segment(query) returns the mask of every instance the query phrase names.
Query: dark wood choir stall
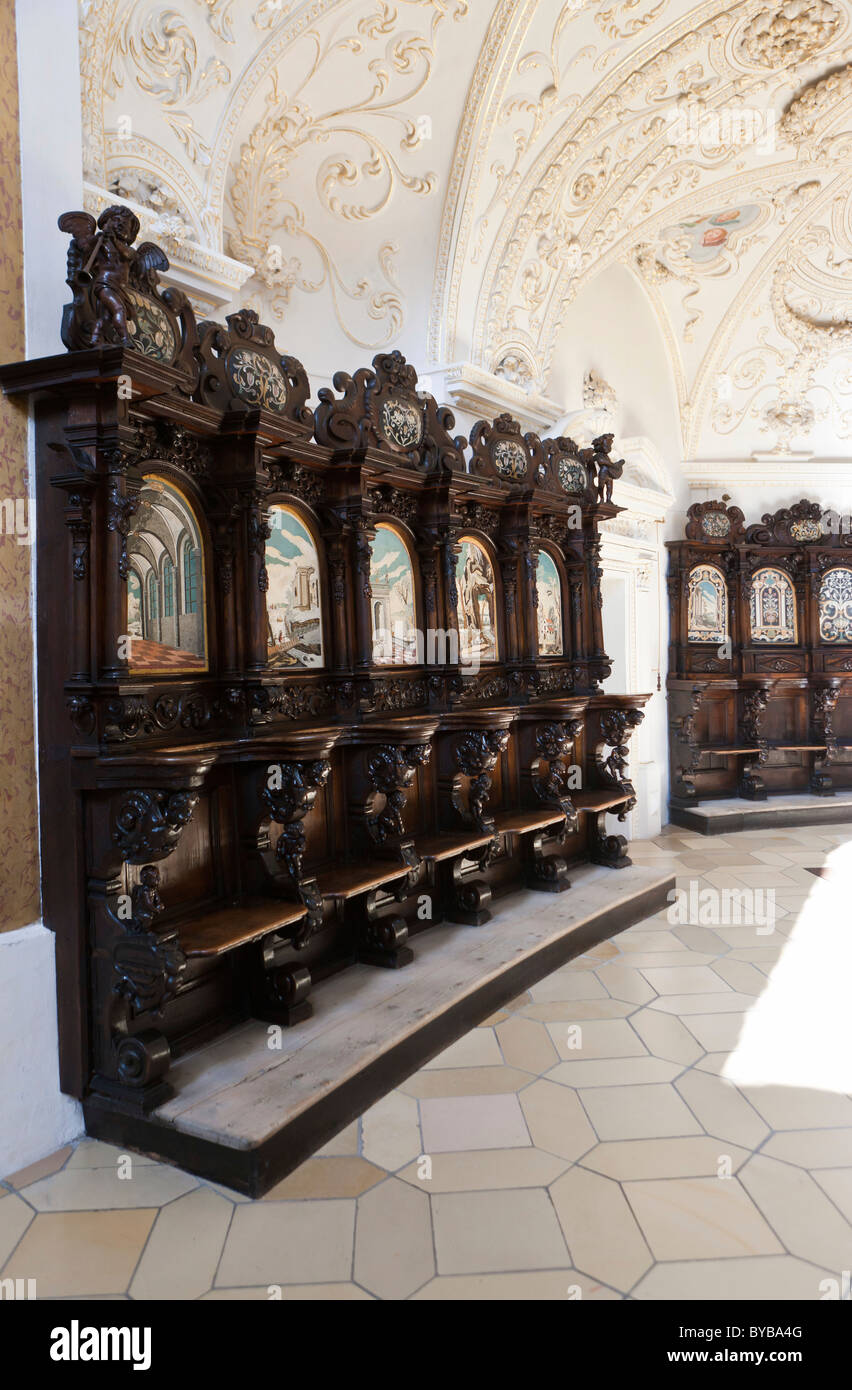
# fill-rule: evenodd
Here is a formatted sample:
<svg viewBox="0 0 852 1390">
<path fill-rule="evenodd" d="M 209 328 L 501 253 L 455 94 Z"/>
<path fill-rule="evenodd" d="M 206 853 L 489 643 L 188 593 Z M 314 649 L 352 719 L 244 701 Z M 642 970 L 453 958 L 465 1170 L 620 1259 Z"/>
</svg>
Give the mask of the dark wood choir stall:
<svg viewBox="0 0 852 1390">
<path fill-rule="evenodd" d="M 197 325 L 187 297 L 158 283 L 166 256 L 149 242 L 134 248 L 139 224 L 120 207 L 59 219 L 71 238 L 62 354 L 1 369 L 5 392 L 32 401 L 37 433 L 39 724 L 45 922 L 56 932 L 62 1087 L 84 1101 L 88 1131 L 160 1151 L 146 1124 L 171 1093 L 170 1064 L 246 1018 L 297 1026 L 323 1004 L 321 982 L 355 962 L 399 968 L 416 960 L 416 936 L 438 923 L 485 924 L 495 897 L 522 886 L 557 892 L 569 889 L 572 864 L 629 865 L 624 837 L 607 831 L 607 813 L 624 818 L 635 800 L 626 772 L 629 740 L 647 696 L 605 695 L 598 523 L 613 516 L 611 436 L 582 451 L 570 440 L 524 435 L 510 416 L 477 424 L 468 441 L 452 437 L 453 415 L 418 388 L 415 370 L 395 351 L 350 376 L 339 373 L 311 412 L 307 375 L 249 310 Z M 225 1177 L 256 1192 L 277 1175 L 267 1169 Z M 638 916 L 663 906 L 664 886 Z M 599 937 L 629 923 L 615 915 Z"/>
<path fill-rule="evenodd" d="M 749 813 L 713 806 L 714 801 L 740 798 L 743 805 L 766 802 L 759 812 L 761 824 L 847 819 L 852 810 L 852 536 L 816 503 L 802 500 L 747 527 L 743 513 L 725 498 L 690 506 L 685 539 L 669 543 L 669 591 L 671 622 L 668 683 L 672 822 L 709 832 L 741 828 Z"/>
</svg>

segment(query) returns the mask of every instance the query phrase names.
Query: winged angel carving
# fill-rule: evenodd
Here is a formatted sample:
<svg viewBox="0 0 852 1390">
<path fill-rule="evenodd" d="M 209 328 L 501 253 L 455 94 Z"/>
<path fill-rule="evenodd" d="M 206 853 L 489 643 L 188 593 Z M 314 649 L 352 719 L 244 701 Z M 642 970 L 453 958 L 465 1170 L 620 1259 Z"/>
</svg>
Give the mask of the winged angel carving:
<svg viewBox="0 0 852 1390">
<path fill-rule="evenodd" d="M 61 334 L 63 343 L 71 350 L 126 342 L 132 329 L 132 289 L 151 296 L 157 288 L 158 273 L 169 269 L 169 260 L 155 243 L 146 242 L 137 247 L 132 245 L 140 229 L 140 221 L 128 207 L 117 205 L 105 208 L 97 220 L 84 210 L 64 213 L 58 220 L 60 230 L 72 236 L 68 252 L 66 281 L 73 293 L 73 302 L 64 307 Z"/>
</svg>

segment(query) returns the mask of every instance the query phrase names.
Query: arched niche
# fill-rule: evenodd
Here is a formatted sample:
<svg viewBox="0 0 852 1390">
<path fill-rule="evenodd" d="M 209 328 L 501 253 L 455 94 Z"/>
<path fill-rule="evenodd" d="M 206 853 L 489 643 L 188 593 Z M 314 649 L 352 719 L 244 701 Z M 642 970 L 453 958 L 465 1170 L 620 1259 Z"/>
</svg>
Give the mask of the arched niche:
<svg viewBox="0 0 852 1390">
<path fill-rule="evenodd" d="M 295 508 L 282 503 L 273 503 L 269 509 L 270 534 L 266 543 L 265 560 L 269 583 L 266 595 L 267 633 L 267 661 L 270 669 L 315 668 L 325 665 L 322 572 L 318 544 L 308 524 Z"/>
<path fill-rule="evenodd" d="M 373 640 L 373 661 L 376 666 L 410 665 L 423 661 L 417 619 L 417 596 L 414 567 L 408 542 L 398 528 L 386 522 L 378 522 L 371 543 L 370 580 L 371 592 L 370 605 Z"/>
<path fill-rule="evenodd" d="M 497 589 L 493 564 L 489 553 L 484 543 L 472 535 L 462 535 L 459 540 L 459 551 L 456 563 L 457 613 L 459 639 L 459 660 L 462 665 L 479 664 L 496 660 L 499 654 Z"/>
<path fill-rule="evenodd" d="M 565 634 L 563 597 L 564 590 L 561 567 L 554 555 L 545 547 L 541 547 L 538 554 L 535 579 L 538 652 L 540 658 L 565 656 Z"/>
<path fill-rule="evenodd" d="M 127 631 L 131 639 L 127 662 L 132 673 L 174 675 L 194 673 L 208 670 L 208 644 L 204 544 L 201 528 L 191 501 L 174 483 L 157 474 L 145 475 L 127 541 L 128 570 Z"/>
<path fill-rule="evenodd" d="M 690 571 L 688 581 L 688 642 L 693 643 L 721 643 L 728 638 L 728 603 L 727 586 L 723 573 L 713 564 L 697 564 Z"/>
<path fill-rule="evenodd" d="M 845 566 L 834 566 L 823 575 L 820 586 L 818 605 L 820 641 L 835 644 L 852 644 L 852 569 Z"/>
<path fill-rule="evenodd" d="M 775 566 L 763 566 L 752 575 L 749 596 L 750 634 L 752 643 L 795 644 L 798 638 L 795 593 L 788 575 L 781 569 Z"/>
</svg>

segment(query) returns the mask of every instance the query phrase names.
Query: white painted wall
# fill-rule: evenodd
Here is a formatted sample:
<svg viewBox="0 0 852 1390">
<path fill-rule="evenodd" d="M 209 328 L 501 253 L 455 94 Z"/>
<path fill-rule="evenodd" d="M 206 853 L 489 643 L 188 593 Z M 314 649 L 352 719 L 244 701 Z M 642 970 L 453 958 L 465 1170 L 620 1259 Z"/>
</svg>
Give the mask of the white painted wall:
<svg viewBox="0 0 852 1390">
<path fill-rule="evenodd" d="M 77 8 L 75 0 L 18 0 L 17 8 L 23 211 L 25 315 L 28 358 L 62 351 L 59 332 L 61 308 L 69 294 L 63 276 L 67 241 L 55 224 L 60 212 L 82 206 L 82 173 Z M 55 946 L 53 934 L 38 922 L 22 929 L 0 935 L 0 1175 L 10 1173 L 47 1154 L 84 1131 L 80 1104 L 60 1092 L 55 992 Z M 29 446 L 32 470 L 33 444 L 31 427 Z"/>
</svg>

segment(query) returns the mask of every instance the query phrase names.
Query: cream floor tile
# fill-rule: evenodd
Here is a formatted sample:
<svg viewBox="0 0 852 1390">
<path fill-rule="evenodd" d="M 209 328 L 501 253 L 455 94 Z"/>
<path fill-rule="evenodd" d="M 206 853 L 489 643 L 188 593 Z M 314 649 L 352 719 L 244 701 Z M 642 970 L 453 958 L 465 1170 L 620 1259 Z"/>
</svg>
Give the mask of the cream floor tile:
<svg viewBox="0 0 852 1390">
<path fill-rule="evenodd" d="M 585 1111 L 574 1091 L 545 1079 L 540 1079 L 521 1093 L 519 1098 L 533 1144 L 541 1149 L 566 1159 L 577 1159 L 596 1143 L 596 1136 Z"/>
<path fill-rule="evenodd" d="M 751 1149 L 756 1149 L 769 1133 L 769 1128 L 761 1117 L 735 1087 L 721 1078 L 703 1071 L 691 1070 L 682 1076 L 675 1084 L 678 1091 L 703 1126 L 708 1135 Z"/>
<path fill-rule="evenodd" d="M 789 1252 L 836 1273 L 849 1268 L 852 1249 L 852 1228 L 813 1179 L 800 1168 L 757 1154 L 740 1169 L 739 1179 Z"/>
<path fill-rule="evenodd" d="M 833 1202 L 848 1222 L 852 1224 L 852 1168 L 843 1168 L 825 1169 L 814 1174 L 814 1179 L 826 1194 Z"/>
<path fill-rule="evenodd" d="M 185 1300 L 199 1298 L 212 1286 L 234 1209 L 233 1205 L 206 1188 L 199 1188 L 162 1207 L 152 1229 L 129 1290 L 133 1298 L 143 1300 Z"/>
<path fill-rule="evenodd" d="M 688 967 L 701 967 L 713 965 L 718 957 L 687 951 L 685 947 L 683 952 L 637 952 L 625 955 L 622 959 L 623 963 L 638 970 L 647 977 L 647 970 Z"/>
<path fill-rule="evenodd" d="M 595 973 L 599 982 L 603 985 L 610 996 L 629 1003 L 640 1004 L 648 1002 L 654 995 L 654 990 L 639 971 L 629 966 L 619 964 L 600 967 Z"/>
<path fill-rule="evenodd" d="M 706 1052 L 703 1057 L 694 1064 L 694 1070 L 704 1072 L 719 1077 L 724 1076 L 726 1066 L 730 1057 L 730 1051 Z"/>
<path fill-rule="evenodd" d="M 490 1028 L 476 1027 L 426 1064 L 422 1070 L 431 1070 L 447 1068 L 499 1065 L 503 1059 L 494 1030 Z"/>
<path fill-rule="evenodd" d="M 17 1194 L 11 1193 L 7 1195 L 0 1195 L 0 1270 L 17 1245 L 33 1218 L 33 1210 Z"/>
<path fill-rule="evenodd" d="M 691 965 L 671 968 L 642 968 L 642 974 L 656 992 L 661 995 L 702 994 L 719 992 L 719 976 L 711 968 Z"/>
<path fill-rule="evenodd" d="M 42 1159 L 8 1176 L 4 1180 L 11 1188 L 21 1189 L 57 1172 L 62 1168 L 73 1152 L 72 1145 L 67 1145 Z"/>
<path fill-rule="evenodd" d="M 702 1047 L 679 1019 L 647 1007 L 631 1016 L 631 1024 L 651 1054 L 658 1058 L 685 1066 L 692 1064 L 702 1055 Z"/>
<path fill-rule="evenodd" d="M 529 1145 L 531 1141 L 517 1095 L 490 1095 L 426 1099 L 420 1102 L 424 1154 L 473 1149 L 502 1148 Z"/>
<path fill-rule="evenodd" d="M 624 1190 L 647 1242 L 656 1258 L 661 1260 L 730 1258 L 755 1255 L 784 1254 L 783 1248 L 736 1178 L 705 1177 L 652 1180 L 624 1183 Z"/>
<path fill-rule="evenodd" d="M 397 1177 L 428 1193 L 453 1192 L 546 1186 L 565 1170 L 570 1160 L 536 1148 L 501 1149 L 438 1154 L 431 1158 L 431 1173 L 425 1177 L 422 1164 L 415 1163 L 402 1170 Z"/>
<path fill-rule="evenodd" d="M 25 1190 L 24 1195 L 37 1211 L 90 1211 L 129 1208 L 148 1208 L 161 1205 L 183 1195 L 199 1185 L 196 1178 L 168 1165 L 150 1164 L 132 1168 L 126 1178 L 109 1168 L 66 1168 L 52 1176 L 41 1180 Z"/>
<path fill-rule="evenodd" d="M 711 1052 L 726 1050 L 730 1052 L 734 1049 L 741 1033 L 746 1015 L 742 1013 L 716 1013 L 714 1014 L 692 1014 L 685 1020 L 685 1025 L 694 1035 L 703 1048 Z"/>
<path fill-rule="evenodd" d="M 435 1270 L 430 1203 L 426 1194 L 395 1178 L 390 1178 L 380 1187 L 374 1189 L 359 1200 L 356 1229 L 354 1275 L 356 1282 L 383 1300 L 405 1298 L 433 1277 Z"/>
<path fill-rule="evenodd" d="M 652 1057 L 644 1056 L 593 1060 L 587 1061 L 581 1059 L 561 1062 L 547 1073 L 547 1079 L 569 1087 L 579 1088 L 629 1084 L 634 1085 L 672 1081 L 682 1073 L 682 1065 Z"/>
<path fill-rule="evenodd" d="M 126 1290 L 157 1214 L 156 1209 L 139 1210 L 42 1213 L 35 1217 L 3 1270 L 3 1278 L 36 1278 L 39 1299 L 63 1296 L 85 1298 L 96 1295 L 120 1293 Z"/>
<path fill-rule="evenodd" d="M 807 1301 L 821 1298 L 819 1283 L 827 1275 L 813 1265 L 788 1256 L 771 1256 L 734 1259 L 676 1262 L 658 1265 L 646 1275 L 632 1292 L 632 1298 L 656 1300 L 690 1300 Z"/>
<path fill-rule="evenodd" d="M 446 1276 L 437 1278 L 413 1296 L 413 1301 L 563 1301 L 576 1299 L 600 1301 L 619 1300 L 620 1295 L 574 1270 L 567 1269 L 556 1272 L 535 1272 L 470 1276 Z"/>
<path fill-rule="evenodd" d="M 216 1287 L 255 1285 L 322 1283 L 347 1281 L 351 1278 L 356 1204 L 354 1200 L 257 1203 L 236 1207 L 216 1278 Z"/>
<path fill-rule="evenodd" d="M 825 1127 L 849 1127 L 852 1123 L 852 1099 L 829 1092 L 798 1088 L 741 1086 L 740 1088 L 758 1112 L 773 1130 L 780 1130 Z"/>
<path fill-rule="evenodd" d="M 571 1263 L 553 1205 L 545 1191 L 540 1189 L 436 1194 L 432 1199 L 433 1220 L 438 1274 L 444 1275 L 570 1268 Z"/>
<path fill-rule="evenodd" d="M 280 1288 L 280 1297 L 283 1302 L 296 1301 L 375 1301 L 369 1293 L 352 1283 L 334 1283 L 329 1284 L 287 1285 Z M 230 1288 L 217 1288 L 204 1295 L 202 1301 L 271 1301 L 270 1288 L 265 1285 L 254 1287 Z M 278 1288 L 274 1289 L 276 1302 L 278 1299 Z"/>
<path fill-rule="evenodd" d="M 360 1147 L 361 1123 L 359 1119 L 344 1128 L 321 1148 L 317 1152 L 317 1156 L 332 1156 L 357 1155 Z"/>
<path fill-rule="evenodd" d="M 698 1136 L 689 1138 L 651 1139 L 602 1143 L 582 1158 L 582 1166 L 620 1181 L 653 1178 L 717 1177 L 723 1160 L 730 1160 L 734 1173 L 750 1156 L 751 1151 L 718 1141 L 709 1137 Z"/>
<path fill-rule="evenodd" d="M 718 933 L 730 950 L 726 958 L 750 961 L 772 961 L 777 960 L 788 943 L 784 935 L 775 931 L 759 933 L 757 925 L 745 925 L 718 928 Z"/>
<path fill-rule="evenodd" d="M 591 970 L 560 970 L 532 986 L 529 992 L 533 1001 L 538 1003 L 551 1001 L 607 999 L 606 990 Z"/>
<path fill-rule="evenodd" d="M 647 1051 L 627 1020 L 589 1020 L 581 1023 L 557 1024 L 551 1023 L 546 1026 L 561 1059 L 582 1059 L 644 1055 Z"/>
<path fill-rule="evenodd" d="M 620 1186 L 606 1177 L 575 1167 L 551 1184 L 550 1192 L 575 1268 L 623 1293 L 628 1291 L 653 1262 L 646 1242 Z"/>
<path fill-rule="evenodd" d="M 90 1168 L 117 1167 L 120 1159 L 126 1167 L 128 1157 L 134 1166 L 154 1164 L 157 1160 L 101 1141 L 88 1139 L 79 1142 L 65 1165 L 66 1168 Z"/>
<path fill-rule="evenodd" d="M 522 1012 L 522 1016 L 546 1022 L 574 1022 L 590 1019 L 594 1020 L 626 1017 L 636 1011 L 637 1005 L 605 998 L 600 999 L 569 1001 L 553 1001 L 526 1005 Z"/>
<path fill-rule="evenodd" d="M 852 1128 L 838 1128 L 836 1129 L 792 1130 L 772 1135 L 761 1150 L 764 1155 L 815 1170 L 838 1167 L 852 1167 Z"/>
<path fill-rule="evenodd" d="M 675 952 L 679 955 L 688 955 L 688 947 L 674 935 L 674 931 L 639 931 L 636 926 L 618 936 L 618 942 L 624 954 L 631 955 L 638 951 L 647 956 L 658 951 Z"/>
<path fill-rule="evenodd" d="M 706 926 L 689 924 L 674 927 L 675 934 L 689 949 L 708 954 L 717 955 L 724 952 L 726 944 L 720 935 Z"/>
<path fill-rule="evenodd" d="M 582 1103 L 600 1140 L 650 1138 L 660 1138 L 668 1136 L 686 1136 L 702 1132 L 700 1125 L 671 1085 L 647 1085 L 584 1089 L 580 1095 Z"/>
<path fill-rule="evenodd" d="M 498 1026 L 496 1030 L 497 1040 L 507 1065 L 538 1074 L 542 1073 L 558 1061 L 558 1053 L 544 1024 L 530 1018 L 516 1015 L 508 1021 Z"/>
<path fill-rule="evenodd" d="M 741 994 L 731 989 L 724 992 L 692 994 L 685 993 L 661 996 L 654 1000 L 650 1007 L 656 1010 L 686 1017 L 692 1014 L 717 1013 L 742 1013 L 753 1007 L 755 1001 L 752 996 Z"/>
<path fill-rule="evenodd" d="M 724 959 L 715 963 L 713 970 L 725 983 L 738 993 L 759 996 L 767 986 L 767 977 L 748 962 Z"/>
<path fill-rule="evenodd" d="M 417 1101 L 397 1091 L 390 1093 L 364 1113 L 361 1119 L 361 1155 L 379 1167 L 394 1171 L 417 1156 L 423 1150 Z"/>
<path fill-rule="evenodd" d="M 386 1171 L 357 1156 L 321 1157 L 315 1156 L 299 1166 L 296 1170 L 271 1188 L 263 1197 L 264 1201 L 349 1198 L 356 1198 L 387 1177 Z"/>
<path fill-rule="evenodd" d="M 440 1069 L 435 1071 L 423 1070 L 410 1077 L 399 1089 L 408 1095 L 420 1099 L 449 1096 L 502 1094 L 516 1092 L 531 1082 L 535 1076 L 528 1071 L 504 1065 L 487 1067 Z"/>
</svg>

